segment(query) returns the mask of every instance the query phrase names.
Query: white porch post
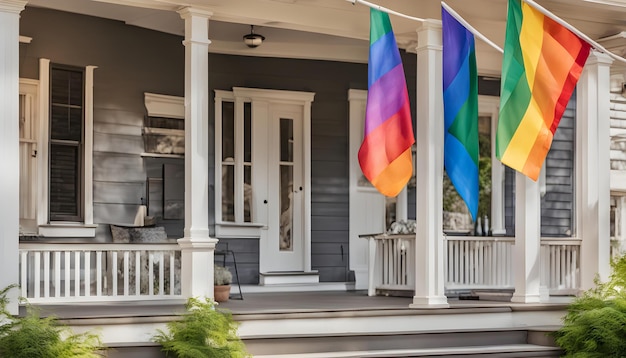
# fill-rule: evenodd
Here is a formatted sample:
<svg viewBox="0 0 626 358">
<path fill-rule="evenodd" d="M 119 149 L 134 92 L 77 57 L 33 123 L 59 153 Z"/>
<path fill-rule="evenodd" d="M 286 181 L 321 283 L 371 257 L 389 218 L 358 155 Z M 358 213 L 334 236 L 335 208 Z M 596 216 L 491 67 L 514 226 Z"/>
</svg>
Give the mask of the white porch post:
<svg viewBox="0 0 626 358">
<path fill-rule="evenodd" d="M 511 302 L 532 303 L 540 302 L 540 248 L 541 242 L 540 227 L 541 223 L 540 212 L 540 200 L 539 183 L 532 180 L 520 173 L 516 171 L 516 197 L 515 220 L 514 275 L 515 290 Z"/>
<path fill-rule="evenodd" d="M 25 7 L 27 1 L 12 0 L 0 0 L 0 7 L 0 152 L 3 156 L 3 173 L 0 177 L 0 197 L 3 201 L 0 211 L 0 289 L 19 282 L 19 172 L 19 61 L 19 14 Z M 13 314 L 18 314 L 18 290 L 14 289 L 9 294 L 10 300 L 8 310 Z"/>
<path fill-rule="evenodd" d="M 208 36 L 208 20 L 213 13 L 188 7 L 178 11 L 185 22 L 185 39 L 183 43 L 185 47 L 185 220 L 184 237 L 178 240 L 182 253 L 181 281 L 182 295 L 187 298 L 200 296 L 213 297 L 213 275 L 214 249 L 218 240 L 209 237 L 208 221 L 209 217 L 208 207 L 209 169 L 208 147 L 210 142 L 208 134 L 208 105 L 209 101 L 208 76 L 208 47 L 210 43 Z"/>
<path fill-rule="evenodd" d="M 428 307 L 448 307 L 444 289 L 444 245 L 442 225 L 443 155 L 443 142 L 444 134 L 442 88 L 442 30 L 440 21 L 429 19 L 418 28 L 416 105 L 418 109 L 416 116 L 416 140 L 417 144 L 416 163 L 416 222 L 417 226 L 415 252 L 415 294 L 411 308 Z"/>
<path fill-rule="evenodd" d="M 609 229 L 610 197 L 610 66 L 613 61 L 609 56 L 593 51 L 587 61 L 578 83 L 577 90 L 576 147 L 576 198 L 577 232 L 582 241 L 581 246 L 581 278 L 580 289 L 585 290 L 596 286 L 593 281 L 597 273 L 601 281 L 606 281 L 610 273 L 610 233 Z"/>
</svg>

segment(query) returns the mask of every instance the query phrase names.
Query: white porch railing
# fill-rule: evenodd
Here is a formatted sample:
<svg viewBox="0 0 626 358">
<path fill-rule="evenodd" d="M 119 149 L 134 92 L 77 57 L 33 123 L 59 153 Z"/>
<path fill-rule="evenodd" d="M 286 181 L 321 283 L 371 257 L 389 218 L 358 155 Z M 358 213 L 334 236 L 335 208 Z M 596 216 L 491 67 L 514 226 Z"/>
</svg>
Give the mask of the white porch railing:
<svg viewBox="0 0 626 358">
<path fill-rule="evenodd" d="M 458 236 L 446 236 L 445 241 L 445 251 L 444 256 L 445 260 L 444 273 L 446 281 L 445 287 L 449 290 L 484 288 L 496 289 L 513 288 L 513 268 L 512 261 L 514 238 L 510 237 L 480 237 Z"/>
<path fill-rule="evenodd" d="M 542 287 L 547 287 L 551 294 L 576 294 L 580 287 L 580 249 L 581 241 L 576 239 L 572 240 L 554 239 L 542 239 L 541 244 L 541 278 L 540 283 Z"/>
<path fill-rule="evenodd" d="M 145 300 L 170 298 L 182 298 L 180 286 L 180 249 L 177 243 L 120 244 L 100 243 L 91 244 L 61 243 L 41 243 L 20 243 L 20 277 L 21 295 L 31 303 L 130 300 Z"/>
<path fill-rule="evenodd" d="M 411 235 L 383 235 L 369 236 L 369 280 L 368 296 L 372 296 L 376 295 L 376 290 L 399 291 L 414 290 L 415 282 L 415 234 Z"/>
<path fill-rule="evenodd" d="M 514 289 L 514 273 L 513 250 L 515 241 L 514 237 L 489 237 L 447 236 L 445 240 L 444 269 L 447 290 L 496 289 Z M 415 285 L 415 235 L 382 235 L 361 236 L 369 239 L 369 280 L 368 295 L 376 295 L 378 290 L 388 291 L 414 291 Z M 551 294 L 576 294 L 580 286 L 580 240 L 551 239 L 545 238 L 541 240 L 540 263 L 541 274 L 540 279 L 541 286 L 547 288 Z"/>
</svg>

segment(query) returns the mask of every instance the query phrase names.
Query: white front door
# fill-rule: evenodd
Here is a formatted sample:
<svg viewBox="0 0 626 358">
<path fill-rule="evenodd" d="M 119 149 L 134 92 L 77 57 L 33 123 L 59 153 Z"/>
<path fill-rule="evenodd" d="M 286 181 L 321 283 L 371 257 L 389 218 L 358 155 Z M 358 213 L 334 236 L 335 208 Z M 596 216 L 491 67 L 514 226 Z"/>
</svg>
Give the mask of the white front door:
<svg viewBox="0 0 626 358">
<path fill-rule="evenodd" d="M 287 104 L 277 104 L 271 103 L 269 107 L 268 120 L 267 180 L 268 185 L 267 212 L 267 246 L 267 271 L 303 271 L 305 259 L 304 244 L 303 215 L 303 122 L 302 106 Z"/>
<path fill-rule="evenodd" d="M 216 217 L 222 219 L 216 223 L 216 235 L 223 237 L 246 237 L 259 239 L 259 270 L 261 274 L 273 272 L 311 272 L 311 191 L 310 187 L 311 155 L 310 147 L 311 109 L 314 93 L 234 87 L 232 92 L 216 90 L 216 118 L 222 118 L 216 122 L 216 156 L 222 160 L 216 167 Z"/>
</svg>

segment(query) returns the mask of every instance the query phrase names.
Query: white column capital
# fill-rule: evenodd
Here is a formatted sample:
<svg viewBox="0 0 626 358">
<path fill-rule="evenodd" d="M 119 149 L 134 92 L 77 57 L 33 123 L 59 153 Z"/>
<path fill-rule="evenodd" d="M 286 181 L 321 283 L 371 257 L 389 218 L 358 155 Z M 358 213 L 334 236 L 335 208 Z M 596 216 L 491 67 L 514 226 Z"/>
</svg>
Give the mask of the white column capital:
<svg viewBox="0 0 626 358">
<path fill-rule="evenodd" d="M 208 19 L 212 17 L 213 16 L 213 12 L 206 10 L 196 8 L 192 7 L 183 7 L 176 12 L 179 13 L 181 17 L 182 18 L 186 20 L 192 17 L 196 17 Z"/>
<path fill-rule="evenodd" d="M 609 66 L 615 61 L 608 54 L 604 53 L 594 50 L 592 50 L 589 55 L 586 62 L 585 67 L 586 69 L 587 65 L 602 65 Z"/>
<path fill-rule="evenodd" d="M 186 7 L 178 11 L 178 12 L 185 23 L 185 38 L 183 43 L 187 48 L 190 45 L 195 44 L 203 46 L 207 46 L 211 43 L 208 37 L 209 19 L 212 15 L 212 12 L 190 7 Z"/>
<path fill-rule="evenodd" d="M 440 20 L 428 19 L 424 20 L 417 29 L 418 41 L 416 51 L 422 51 L 431 50 L 442 51 L 442 25 Z"/>
<path fill-rule="evenodd" d="M 0 0 L 0 12 L 12 13 L 17 14 L 21 13 L 24 9 L 28 1 L 24 0 Z"/>
</svg>

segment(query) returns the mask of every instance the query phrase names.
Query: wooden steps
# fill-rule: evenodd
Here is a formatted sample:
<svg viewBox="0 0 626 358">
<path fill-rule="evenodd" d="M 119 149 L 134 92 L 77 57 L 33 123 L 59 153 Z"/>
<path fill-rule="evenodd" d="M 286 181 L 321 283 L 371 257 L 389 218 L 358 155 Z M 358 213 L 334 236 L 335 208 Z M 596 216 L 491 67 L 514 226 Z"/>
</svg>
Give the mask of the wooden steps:
<svg viewBox="0 0 626 358">
<path fill-rule="evenodd" d="M 549 339 L 534 339 L 540 342 L 533 342 L 533 330 L 518 330 L 482 331 L 454 331 L 434 333 L 380 334 L 350 334 L 330 336 L 319 335 L 306 337 L 292 337 L 253 339 L 243 339 L 250 353 L 259 358 L 277 358 L 290 357 L 309 358 L 326 357 L 425 357 L 429 356 L 444 357 L 462 357 L 466 356 L 479 357 L 558 357 L 562 353 L 560 349 L 551 344 Z M 541 330 L 539 334 L 546 334 L 545 330 Z"/>
<path fill-rule="evenodd" d="M 238 331 L 248 350 L 255 357 L 268 358 L 418 357 L 558 357 L 561 352 L 547 334 L 559 328 L 567 307 L 566 303 L 538 304 L 516 304 L 512 303 L 451 300 L 450 308 L 411 309 L 407 306 L 412 300 L 396 297 L 369 297 L 363 294 L 332 292 L 303 292 L 297 293 L 250 294 L 243 300 L 230 301 L 220 306 L 231 311 L 240 325 Z M 165 329 L 166 323 L 176 318 L 183 309 L 183 301 L 163 302 L 87 304 L 42 307 L 45 314 L 55 314 L 76 332 L 96 331 L 102 334 L 104 344 L 109 348 L 105 353 L 106 357 L 164 358 L 161 348 L 150 340 L 158 329 Z"/>
</svg>

